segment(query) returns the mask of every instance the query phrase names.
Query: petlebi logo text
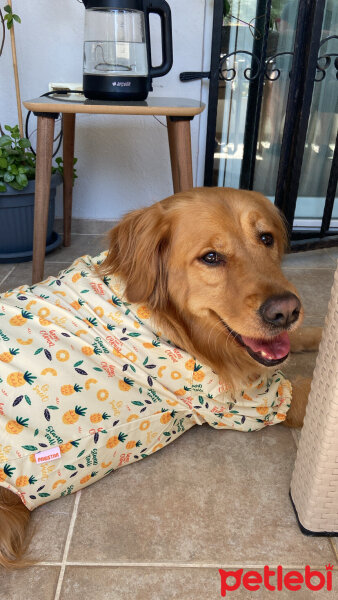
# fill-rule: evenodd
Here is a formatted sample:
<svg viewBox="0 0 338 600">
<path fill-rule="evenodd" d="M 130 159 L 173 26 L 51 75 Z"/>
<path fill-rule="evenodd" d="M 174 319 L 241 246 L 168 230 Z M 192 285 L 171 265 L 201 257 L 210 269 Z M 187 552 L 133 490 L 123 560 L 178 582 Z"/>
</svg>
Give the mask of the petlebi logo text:
<svg viewBox="0 0 338 600">
<path fill-rule="evenodd" d="M 286 570 L 279 564 L 276 569 L 265 565 L 262 573 L 256 570 L 252 570 L 248 571 L 243 574 L 244 569 L 232 570 L 219 569 L 219 573 L 221 578 L 221 596 L 231 598 L 231 593 L 242 587 L 247 590 L 252 591 L 257 591 L 263 588 L 269 591 L 282 591 L 284 590 L 295 591 L 307 588 L 312 591 L 319 591 L 323 589 L 328 591 L 332 591 L 332 575 L 333 565 L 329 564 L 325 565 L 326 573 L 313 569 L 307 564 L 303 572 L 296 570 Z"/>
</svg>

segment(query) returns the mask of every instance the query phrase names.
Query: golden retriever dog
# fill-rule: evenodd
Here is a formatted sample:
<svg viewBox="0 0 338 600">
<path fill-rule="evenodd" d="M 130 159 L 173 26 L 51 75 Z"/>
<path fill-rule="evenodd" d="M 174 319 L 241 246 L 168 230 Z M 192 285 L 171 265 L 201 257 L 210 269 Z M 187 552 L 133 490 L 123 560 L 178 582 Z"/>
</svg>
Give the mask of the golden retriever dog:
<svg viewBox="0 0 338 600">
<path fill-rule="evenodd" d="M 130 305 L 141 304 L 151 312 L 156 327 L 159 331 L 157 345 L 162 339 L 169 340 L 172 347 L 186 353 L 208 367 L 234 394 L 259 377 L 275 372 L 292 351 L 315 350 L 321 333 L 316 329 L 296 331 L 303 319 L 303 309 L 297 290 L 282 274 L 281 263 L 287 239 L 283 218 L 271 202 L 259 193 L 225 188 L 197 188 L 188 192 L 176 194 L 149 207 L 129 212 L 110 233 L 108 254 L 96 273 L 103 283 L 116 273 L 125 285 L 124 297 Z M 21 500 L 23 496 L 2 485 L 0 489 L 0 564 L 8 568 L 29 564 L 22 558 L 26 545 L 26 527 L 31 513 Z M 302 426 L 310 381 L 301 379 L 293 385 L 293 399 L 284 424 L 293 427 Z M 23 430 L 25 423 L 17 420 L 20 425 L 12 425 L 12 433 Z M 24 384 L 23 378 L 16 373 L 14 385 Z M 85 413 L 79 409 L 72 417 L 73 422 Z M 16 404 L 23 399 L 14 392 L 11 398 Z M 91 400 L 91 389 L 89 384 L 86 393 L 87 405 Z M 64 361 L 68 351 L 64 349 L 58 359 Z M 3 354 L 7 363 L 13 359 L 8 352 Z M 59 296 L 58 310 L 62 311 L 63 298 Z M 65 394 L 73 393 L 74 387 L 68 385 Z M 58 399 L 51 395 L 48 399 L 50 405 Z M 88 315 L 87 324 L 92 327 L 94 321 Z M 0 468 L 0 484 L 6 475 Z M 75 310 L 86 309 L 79 301 Z M 127 379 L 123 390 L 132 387 Z M 8 482 L 11 476 L 11 468 L 7 467 Z M 102 285 L 96 281 L 95 290 Z M 0 302 L 7 302 L 2 295 Z"/>
</svg>

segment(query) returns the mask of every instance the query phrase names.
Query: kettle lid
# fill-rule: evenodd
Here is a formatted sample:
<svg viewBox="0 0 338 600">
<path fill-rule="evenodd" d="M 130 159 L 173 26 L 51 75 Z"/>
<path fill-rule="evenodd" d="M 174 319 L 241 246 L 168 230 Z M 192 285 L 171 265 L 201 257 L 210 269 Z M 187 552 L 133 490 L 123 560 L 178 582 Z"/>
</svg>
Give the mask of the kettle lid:
<svg viewBox="0 0 338 600">
<path fill-rule="evenodd" d="M 83 0 L 83 3 L 86 9 L 99 8 L 124 9 L 132 9 L 142 11 L 144 10 L 144 0 Z"/>
</svg>

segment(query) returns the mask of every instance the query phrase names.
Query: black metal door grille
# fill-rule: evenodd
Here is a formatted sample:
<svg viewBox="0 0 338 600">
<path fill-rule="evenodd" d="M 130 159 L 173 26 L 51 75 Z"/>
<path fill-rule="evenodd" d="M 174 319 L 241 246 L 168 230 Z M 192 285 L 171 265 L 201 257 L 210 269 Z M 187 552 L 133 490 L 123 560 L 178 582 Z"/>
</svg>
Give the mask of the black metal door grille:
<svg viewBox="0 0 338 600">
<path fill-rule="evenodd" d="M 268 58 L 266 53 L 272 0 L 257 0 L 256 8 L 255 33 L 252 52 L 241 50 L 221 55 L 221 43 L 224 0 L 215 0 L 213 22 L 211 62 L 210 72 L 198 73 L 185 72 L 180 75 L 181 81 L 187 81 L 198 78 L 206 77 L 210 78 L 204 185 L 209 186 L 213 184 L 213 172 L 217 108 L 220 82 L 223 86 L 231 83 L 237 76 L 236 69 L 226 67 L 231 54 L 250 54 L 252 66 L 244 70 L 244 76 L 249 82 L 243 155 L 241 166 L 240 187 L 246 189 L 253 189 L 257 142 L 261 111 L 264 80 L 275 81 L 280 77 L 280 70 L 272 64 L 280 54 L 292 55 L 292 64 L 282 140 L 280 151 L 278 173 L 275 192 L 275 204 L 284 212 L 288 225 L 293 251 L 338 244 L 338 231 L 330 226 L 338 179 L 338 133 L 328 183 L 324 210 L 320 228 L 299 230 L 293 226 L 312 99 L 315 82 L 323 81 L 329 68 L 335 70 L 338 80 L 338 52 L 334 54 L 323 51 L 322 47 L 329 39 L 335 39 L 338 47 L 338 34 L 321 39 L 325 0 L 299 0 L 293 51 L 276 54 Z"/>
</svg>

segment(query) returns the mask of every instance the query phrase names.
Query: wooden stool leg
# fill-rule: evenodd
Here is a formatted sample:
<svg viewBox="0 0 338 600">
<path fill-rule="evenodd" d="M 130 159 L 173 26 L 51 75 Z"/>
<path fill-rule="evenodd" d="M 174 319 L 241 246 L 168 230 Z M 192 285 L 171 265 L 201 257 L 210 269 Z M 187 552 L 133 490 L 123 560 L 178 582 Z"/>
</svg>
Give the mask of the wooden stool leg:
<svg viewBox="0 0 338 600">
<path fill-rule="evenodd" d="M 33 253 L 32 284 L 36 283 L 43 278 L 46 243 L 50 188 L 52 158 L 55 117 L 38 116 L 37 121 L 37 141 L 36 164 L 36 178 L 35 193 L 34 216 Z"/>
<path fill-rule="evenodd" d="M 71 229 L 72 207 L 73 174 L 74 147 L 75 129 L 75 114 L 63 114 L 63 165 L 64 169 L 63 178 L 63 208 L 64 230 L 63 246 L 71 246 Z"/>
<path fill-rule="evenodd" d="M 167 117 L 168 136 L 170 153 L 173 183 L 174 193 L 191 189 L 193 185 L 192 158 L 191 151 L 190 119 Z"/>
</svg>

